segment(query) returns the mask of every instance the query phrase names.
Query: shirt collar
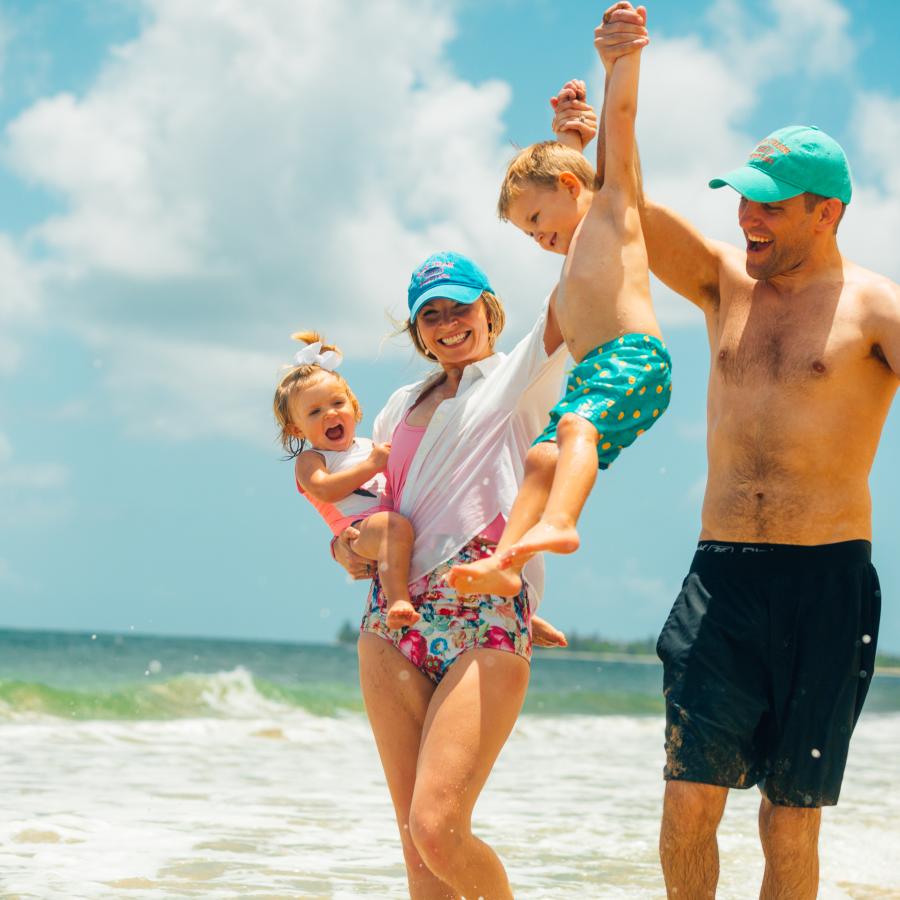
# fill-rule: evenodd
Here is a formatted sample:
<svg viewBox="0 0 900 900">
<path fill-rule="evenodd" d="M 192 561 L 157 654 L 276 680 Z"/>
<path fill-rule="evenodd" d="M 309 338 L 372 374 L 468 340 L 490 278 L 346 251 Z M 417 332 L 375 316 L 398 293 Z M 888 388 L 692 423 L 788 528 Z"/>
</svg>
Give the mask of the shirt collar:
<svg viewBox="0 0 900 900">
<path fill-rule="evenodd" d="M 490 375 L 501 363 L 505 356 L 505 354 L 497 352 L 481 360 L 471 363 L 464 369 L 460 384 L 458 391 L 458 395 L 463 392 L 472 384 L 479 379 Z"/>
</svg>

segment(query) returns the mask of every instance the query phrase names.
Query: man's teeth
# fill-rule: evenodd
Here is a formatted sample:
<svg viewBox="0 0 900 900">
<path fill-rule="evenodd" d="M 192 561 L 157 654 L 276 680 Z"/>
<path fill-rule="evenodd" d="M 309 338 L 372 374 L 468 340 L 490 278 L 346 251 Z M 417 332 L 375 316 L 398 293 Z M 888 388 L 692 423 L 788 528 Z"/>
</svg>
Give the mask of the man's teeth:
<svg viewBox="0 0 900 900">
<path fill-rule="evenodd" d="M 462 342 L 466 338 L 468 333 L 463 333 L 450 337 L 440 339 L 440 343 L 446 346 L 453 346 L 458 344 Z"/>
<path fill-rule="evenodd" d="M 754 243 L 769 243 L 772 239 L 763 236 L 750 234 L 748 236 L 748 240 Z"/>
</svg>

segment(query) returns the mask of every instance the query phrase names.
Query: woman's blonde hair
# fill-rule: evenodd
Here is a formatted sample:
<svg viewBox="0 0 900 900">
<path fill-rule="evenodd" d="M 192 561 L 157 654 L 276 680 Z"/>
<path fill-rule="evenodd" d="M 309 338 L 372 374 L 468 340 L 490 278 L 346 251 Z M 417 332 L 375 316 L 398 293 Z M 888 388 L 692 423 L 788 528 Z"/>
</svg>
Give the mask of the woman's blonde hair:
<svg viewBox="0 0 900 900">
<path fill-rule="evenodd" d="M 297 456 L 305 449 L 306 439 L 290 432 L 289 428 L 297 428 L 297 424 L 291 421 L 289 406 L 291 397 L 296 390 L 301 390 L 324 374 L 335 378 L 346 392 L 354 412 L 356 423 L 361 420 L 362 412 L 358 401 L 345 379 L 336 371 L 327 369 L 315 363 L 291 365 L 281 379 L 276 389 L 273 404 L 274 417 L 279 428 L 279 440 L 289 459 Z M 321 336 L 314 331 L 292 333 L 291 338 L 309 345 L 321 341 Z M 333 351 L 340 352 L 337 347 L 322 342 L 321 352 Z"/>
<path fill-rule="evenodd" d="M 489 291 L 483 291 L 479 299 L 484 303 L 488 327 L 489 347 L 493 350 L 497 339 L 505 325 L 505 312 L 499 298 Z M 425 346 L 419 334 L 414 321 L 407 319 L 397 333 L 407 333 L 418 353 L 433 362 L 438 360 Z"/>
</svg>

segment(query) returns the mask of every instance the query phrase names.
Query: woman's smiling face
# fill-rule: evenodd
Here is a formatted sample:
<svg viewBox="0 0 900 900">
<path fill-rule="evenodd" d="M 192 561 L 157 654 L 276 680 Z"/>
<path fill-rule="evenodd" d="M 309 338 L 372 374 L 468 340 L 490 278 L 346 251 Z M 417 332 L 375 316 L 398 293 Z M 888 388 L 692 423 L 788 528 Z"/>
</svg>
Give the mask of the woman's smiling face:
<svg viewBox="0 0 900 900">
<path fill-rule="evenodd" d="M 458 368 L 491 355 L 490 331 L 484 302 L 480 299 L 468 304 L 445 298 L 435 298 L 422 306 L 415 318 L 415 327 L 424 346 L 443 367 Z"/>
</svg>

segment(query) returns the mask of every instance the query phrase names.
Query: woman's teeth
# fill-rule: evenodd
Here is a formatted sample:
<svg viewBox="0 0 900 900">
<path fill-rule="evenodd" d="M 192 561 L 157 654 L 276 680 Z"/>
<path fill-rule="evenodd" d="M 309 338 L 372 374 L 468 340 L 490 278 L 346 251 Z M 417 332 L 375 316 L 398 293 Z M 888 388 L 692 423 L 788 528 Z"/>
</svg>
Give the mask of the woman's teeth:
<svg viewBox="0 0 900 900">
<path fill-rule="evenodd" d="M 468 331 L 460 334 L 445 338 L 439 339 L 439 343 L 445 346 L 454 346 L 463 342 L 468 335 Z"/>
</svg>

